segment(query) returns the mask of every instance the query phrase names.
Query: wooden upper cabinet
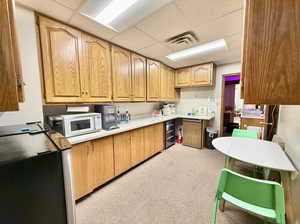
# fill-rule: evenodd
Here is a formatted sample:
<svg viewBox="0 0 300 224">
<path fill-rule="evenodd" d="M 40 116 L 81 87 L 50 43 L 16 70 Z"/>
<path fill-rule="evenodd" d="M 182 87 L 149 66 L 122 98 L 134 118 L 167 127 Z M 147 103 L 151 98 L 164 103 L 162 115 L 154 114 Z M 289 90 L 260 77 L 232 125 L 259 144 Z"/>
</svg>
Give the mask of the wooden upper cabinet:
<svg viewBox="0 0 300 224">
<path fill-rule="evenodd" d="M 81 32 L 67 26 L 44 17 L 40 16 L 39 18 L 40 28 L 40 32 L 44 78 L 44 86 L 46 102 L 48 103 L 65 102 L 80 102 L 82 96 L 86 95 L 87 89 L 82 89 L 81 86 L 84 86 L 84 79 L 81 79 L 82 67 L 81 65 L 82 59 Z"/>
<path fill-rule="evenodd" d="M 146 59 L 143 57 L 139 55 L 131 53 L 132 73 L 132 79 L 131 77 L 132 82 L 131 84 L 132 90 L 132 101 L 146 101 L 146 93 L 147 95 L 146 86 Z"/>
<path fill-rule="evenodd" d="M 246 0 L 245 11 L 245 15 L 242 72 L 243 92 L 244 102 L 248 104 L 300 104 L 300 59 L 300 9 L 300 0 L 289 0 L 285 1 L 277 0 Z"/>
<path fill-rule="evenodd" d="M 182 68 L 184 69 L 180 69 L 176 70 L 175 85 L 175 87 L 187 87 L 191 85 L 191 68 Z"/>
<path fill-rule="evenodd" d="M 175 86 L 175 70 L 174 70 L 170 68 L 167 69 L 168 73 L 168 84 L 169 82 L 168 91 L 168 99 L 170 102 L 174 102 L 178 100 L 180 96 L 180 89 L 176 89 Z"/>
<path fill-rule="evenodd" d="M 14 4 L 13 0 L 2 0 L 0 3 L 0 26 L 1 30 L 0 41 L 0 80 L 1 84 L 0 93 L 0 111 L 17 111 L 19 108 L 18 104 L 19 100 L 23 101 L 23 96 L 17 93 L 22 94 L 22 90 L 18 92 L 18 78 L 21 79 L 21 66 L 19 57 L 19 53 L 17 47 L 17 41 L 16 32 L 14 24 L 15 23 L 14 12 Z"/>
<path fill-rule="evenodd" d="M 113 97 L 114 101 L 130 101 L 131 99 L 131 57 L 130 52 L 124 49 L 114 46 L 112 46 L 112 61 L 113 83 Z"/>
<path fill-rule="evenodd" d="M 203 86 L 208 85 L 206 86 L 212 85 L 213 79 L 213 64 L 211 63 L 212 64 L 208 64 L 196 66 L 192 67 L 192 86 Z"/>
<path fill-rule="evenodd" d="M 161 90 L 161 85 L 160 87 L 161 79 L 161 72 L 160 63 L 156 61 L 148 59 L 147 60 L 147 100 L 150 101 L 158 101 L 160 100 Z"/>
<path fill-rule="evenodd" d="M 85 79 L 83 83 L 84 83 L 85 95 L 86 100 L 90 102 L 101 102 L 112 101 L 112 84 L 111 69 L 111 65 L 110 44 L 97 38 L 88 35 L 82 34 L 82 42 L 84 58 L 84 71 L 82 75 Z"/>
<path fill-rule="evenodd" d="M 176 70 L 175 87 L 183 87 L 202 86 L 212 86 L 213 84 L 215 73 L 214 64 L 212 63 L 207 63 L 209 64 L 204 64 Z"/>
<path fill-rule="evenodd" d="M 161 82 L 160 86 L 161 88 L 160 92 L 161 92 L 160 96 L 160 100 L 163 101 L 169 101 L 170 97 L 170 76 L 168 68 L 164 65 L 161 65 Z"/>
</svg>

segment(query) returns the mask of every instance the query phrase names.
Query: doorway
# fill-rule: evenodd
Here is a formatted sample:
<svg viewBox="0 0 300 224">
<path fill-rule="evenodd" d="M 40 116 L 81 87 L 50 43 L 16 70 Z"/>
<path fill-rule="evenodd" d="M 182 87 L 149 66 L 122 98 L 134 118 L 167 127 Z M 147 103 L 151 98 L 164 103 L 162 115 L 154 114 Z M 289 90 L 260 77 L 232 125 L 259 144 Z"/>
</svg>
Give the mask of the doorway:
<svg viewBox="0 0 300 224">
<path fill-rule="evenodd" d="M 242 112 L 243 106 L 243 101 L 241 100 L 240 93 L 240 73 L 236 73 L 232 74 L 226 74 L 222 76 L 222 80 L 221 101 L 221 108 L 220 131 L 220 135 L 223 136 L 231 136 L 234 128 L 239 128 L 241 122 L 240 117 Z"/>
</svg>

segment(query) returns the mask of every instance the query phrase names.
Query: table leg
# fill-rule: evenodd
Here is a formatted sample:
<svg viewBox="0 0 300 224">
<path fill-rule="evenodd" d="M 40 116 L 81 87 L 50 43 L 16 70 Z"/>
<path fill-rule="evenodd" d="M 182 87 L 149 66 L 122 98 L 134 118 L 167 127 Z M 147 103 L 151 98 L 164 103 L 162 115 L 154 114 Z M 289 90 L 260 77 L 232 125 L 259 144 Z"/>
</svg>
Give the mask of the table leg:
<svg viewBox="0 0 300 224">
<path fill-rule="evenodd" d="M 227 163 L 227 169 L 233 170 L 235 162 L 235 160 L 233 158 L 229 157 L 228 156 Z M 226 201 L 225 200 L 221 200 L 220 204 L 219 209 L 221 212 L 224 212 L 225 208 Z"/>
<path fill-rule="evenodd" d="M 290 172 L 286 172 L 282 171 L 281 173 L 280 171 L 281 177 L 281 181 L 284 189 L 285 197 L 286 218 L 286 222 L 287 224 L 291 224 L 296 223 L 295 215 L 294 214 L 292 204 L 291 186 L 291 179 Z"/>
</svg>

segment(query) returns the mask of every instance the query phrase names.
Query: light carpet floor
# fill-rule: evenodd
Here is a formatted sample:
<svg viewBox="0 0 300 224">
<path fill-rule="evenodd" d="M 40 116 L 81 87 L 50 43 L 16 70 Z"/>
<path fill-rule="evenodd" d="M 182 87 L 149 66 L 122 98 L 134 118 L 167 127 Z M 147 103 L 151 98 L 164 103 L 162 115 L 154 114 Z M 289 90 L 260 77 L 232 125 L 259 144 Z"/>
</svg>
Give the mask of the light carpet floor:
<svg viewBox="0 0 300 224">
<path fill-rule="evenodd" d="M 220 171 L 223 167 L 224 163 L 224 157 L 219 152 L 212 150 L 198 150 L 180 145 L 176 145 L 171 148 L 159 154 L 96 191 L 89 196 L 77 203 L 76 207 L 78 224 L 209 224 L 213 201 Z M 257 224 L 264 222 L 240 210 L 233 206 L 226 204 L 225 213 L 218 212 L 217 224 Z"/>
</svg>

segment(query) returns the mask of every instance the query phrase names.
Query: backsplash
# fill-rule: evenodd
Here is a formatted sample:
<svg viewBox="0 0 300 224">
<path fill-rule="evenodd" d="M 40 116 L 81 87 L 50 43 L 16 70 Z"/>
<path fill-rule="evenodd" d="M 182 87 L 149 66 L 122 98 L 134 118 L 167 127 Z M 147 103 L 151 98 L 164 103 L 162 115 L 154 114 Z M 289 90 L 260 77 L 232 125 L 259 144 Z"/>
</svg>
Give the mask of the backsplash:
<svg viewBox="0 0 300 224">
<path fill-rule="evenodd" d="M 142 102 L 138 103 L 117 103 L 113 104 L 120 108 L 120 113 L 124 113 L 127 109 L 131 115 L 132 120 L 133 119 L 137 119 L 151 116 L 154 110 L 159 108 L 160 103 L 145 102 Z M 47 117 L 50 115 L 65 114 L 69 113 L 67 111 L 67 107 L 68 105 L 45 105 L 43 106 L 44 122 L 48 123 L 47 122 Z M 94 105 L 89 105 L 90 109 L 90 112 L 94 112 Z M 69 105 L 70 106 L 72 106 L 73 105 Z M 78 106 L 80 105 L 75 105 Z M 86 106 L 88 105 L 83 105 Z"/>
</svg>

